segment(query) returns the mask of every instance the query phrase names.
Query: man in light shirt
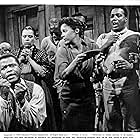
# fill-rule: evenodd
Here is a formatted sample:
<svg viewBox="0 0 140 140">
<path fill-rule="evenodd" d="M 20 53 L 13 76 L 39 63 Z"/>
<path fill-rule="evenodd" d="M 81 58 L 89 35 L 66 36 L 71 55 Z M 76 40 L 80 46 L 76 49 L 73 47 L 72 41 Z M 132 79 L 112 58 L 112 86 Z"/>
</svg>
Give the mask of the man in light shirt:
<svg viewBox="0 0 140 140">
<path fill-rule="evenodd" d="M 109 33 L 104 33 L 99 36 L 96 43 L 101 49 L 105 57 L 104 61 L 101 63 L 105 76 L 104 75 L 103 86 L 103 95 L 105 112 L 104 117 L 103 131 L 139 131 L 140 125 L 140 108 L 138 107 L 140 104 L 140 97 L 138 89 L 138 76 L 136 72 L 138 69 L 139 71 L 138 62 L 138 47 L 139 33 L 135 32 L 131 30 L 127 29 L 127 17 L 128 13 L 126 8 L 118 6 L 119 7 L 114 7 L 111 9 L 110 16 L 110 21 L 112 29 Z M 136 59 L 131 59 L 132 57 L 132 56 Z"/>
<path fill-rule="evenodd" d="M 39 85 L 32 82 L 26 81 L 21 78 L 21 72 L 18 59 L 14 56 L 10 54 L 6 54 L 1 56 L 0 57 L 0 75 L 2 76 L 0 80 L 1 90 L 0 94 L 1 92 L 0 101 L 1 99 L 0 106 L 0 130 L 3 131 L 43 131 L 42 129 L 43 123 L 45 119 L 47 116 L 46 112 L 46 108 L 45 95 L 43 90 Z M 6 87 L 4 90 L 1 88 Z"/>
</svg>

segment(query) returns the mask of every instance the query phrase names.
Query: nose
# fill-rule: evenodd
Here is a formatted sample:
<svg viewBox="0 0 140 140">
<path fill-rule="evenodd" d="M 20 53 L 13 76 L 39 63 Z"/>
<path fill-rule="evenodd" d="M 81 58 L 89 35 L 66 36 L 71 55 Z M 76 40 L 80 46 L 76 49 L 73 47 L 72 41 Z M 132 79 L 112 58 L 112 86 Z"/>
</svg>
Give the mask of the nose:
<svg viewBox="0 0 140 140">
<path fill-rule="evenodd" d="M 29 37 L 27 36 L 26 35 L 25 41 L 29 41 Z"/>
<path fill-rule="evenodd" d="M 64 37 L 64 33 L 62 33 L 61 36 L 62 39 Z"/>
</svg>

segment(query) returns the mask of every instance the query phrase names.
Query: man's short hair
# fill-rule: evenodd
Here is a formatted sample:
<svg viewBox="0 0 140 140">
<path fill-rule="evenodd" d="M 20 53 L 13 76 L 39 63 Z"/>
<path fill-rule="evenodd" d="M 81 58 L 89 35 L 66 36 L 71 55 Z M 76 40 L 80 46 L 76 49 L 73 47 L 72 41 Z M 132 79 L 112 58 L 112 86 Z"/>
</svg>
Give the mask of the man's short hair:
<svg viewBox="0 0 140 140">
<path fill-rule="evenodd" d="M 36 35 L 36 30 L 31 26 L 25 26 L 22 30 L 21 32 L 22 34 L 23 30 L 32 30 L 35 37 Z"/>
<path fill-rule="evenodd" d="M 128 15 L 128 11 L 126 7 L 124 6 L 113 6 L 110 11 L 110 14 L 112 10 L 116 8 L 118 9 L 119 8 L 123 10 L 124 12 L 125 17 L 129 16 Z"/>
<path fill-rule="evenodd" d="M 14 58 L 17 63 L 20 64 L 17 57 L 15 55 L 11 54 L 4 54 L 0 56 L 0 62 L 3 58 L 4 59 L 11 57 Z"/>
</svg>

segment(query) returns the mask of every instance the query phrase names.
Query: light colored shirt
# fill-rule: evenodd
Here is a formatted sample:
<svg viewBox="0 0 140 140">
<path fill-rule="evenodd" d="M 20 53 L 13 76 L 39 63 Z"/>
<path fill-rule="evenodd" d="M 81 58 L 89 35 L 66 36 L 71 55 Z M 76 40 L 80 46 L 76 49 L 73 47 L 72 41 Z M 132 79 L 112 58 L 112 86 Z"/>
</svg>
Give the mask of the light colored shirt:
<svg viewBox="0 0 140 140">
<path fill-rule="evenodd" d="M 99 36 L 96 42 L 100 49 L 104 44 L 105 44 L 109 36 L 115 34 L 119 35 L 119 39 L 111 46 L 110 47 L 107 55 L 105 60 L 103 62 L 103 69 L 106 74 L 110 74 L 113 71 L 114 67 L 113 62 L 118 60 L 122 60 L 124 59 L 128 61 L 126 57 L 128 54 L 130 52 L 128 51 L 137 53 L 138 51 L 137 45 L 134 41 L 133 46 L 130 45 L 132 45 L 131 43 L 132 41 L 127 40 L 127 43 L 125 43 L 125 45 L 121 45 L 121 48 L 120 45 L 126 38 L 131 36 L 132 35 L 140 35 L 139 33 L 129 30 L 126 28 L 120 32 L 115 33 L 115 32 L 112 31 L 108 33 L 104 33 Z M 135 88 L 134 84 L 138 83 L 137 82 L 137 78 L 134 68 L 131 73 L 131 77 L 129 74 L 129 76 L 116 79 L 115 80 L 114 78 L 115 82 L 111 79 L 107 77 L 104 78 L 103 83 L 103 88 L 109 90 L 113 90 L 112 83 L 116 84 L 115 85 L 115 88 L 116 92 L 120 93 L 121 89 L 124 88 L 124 82 L 126 87 L 130 85 Z M 120 71 L 124 72 L 124 70 L 122 70 Z M 127 47 L 126 45 L 127 44 Z"/>
<path fill-rule="evenodd" d="M 48 36 L 44 38 L 41 43 L 41 49 L 46 50 L 44 51 L 48 54 L 48 58 L 50 61 L 54 61 L 56 52 L 57 50 L 57 46 L 52 42 L 51 37 L 52 36 Z"/>
<path fill-rule="evenodd" d="M 42 125 L 44 121 L 47 116 L 46 109 L 45 95 L 43 89 L 38 84 L 34 83 L 33 84 L 33 91 L 31 95 L 32 95 L 31 99 L 28 101 L 25 97 L 25 102 L 23 106 L 21 108 L 19 103 L 16 99 L 16 112 L 14 112 L 11 106 L 9 106 L 10 101 L 8 101 L 4 100 L 0 95 L 0 123 L 1 121 L 0 127 L 2 124 L 3 128 L 1 127 L 4 131 L 8 131 L 9 126 L 10 122 L 12 119 L 13 115 L 15 115 L 18 121 L 23 125 L 27 127 L 38 128 Z M 21 83 L 26 87 L 28 92 L 30 92 L 28 87 L 23 79 L 21 79 Z M 15 95 L 14 91 L 10 88 L 10 90 L 14 97 L 15 97 Z M 25 94 L 26 96 L 26 93 Z"/>
</svg>

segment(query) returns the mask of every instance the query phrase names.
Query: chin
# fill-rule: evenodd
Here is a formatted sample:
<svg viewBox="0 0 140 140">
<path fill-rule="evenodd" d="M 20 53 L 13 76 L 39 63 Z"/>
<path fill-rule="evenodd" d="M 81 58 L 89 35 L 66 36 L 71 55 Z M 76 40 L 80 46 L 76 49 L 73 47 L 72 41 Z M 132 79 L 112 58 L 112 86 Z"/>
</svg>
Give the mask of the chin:
<svg viewBox="0 0 140 140">
<path fill-rule="evenodd" d="M 113 31 L 115 32 L 119 32 L 123 29 L 117 28 L 113 28 Z"/>
</svg>

